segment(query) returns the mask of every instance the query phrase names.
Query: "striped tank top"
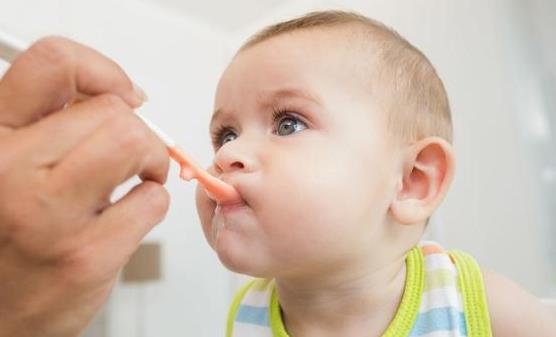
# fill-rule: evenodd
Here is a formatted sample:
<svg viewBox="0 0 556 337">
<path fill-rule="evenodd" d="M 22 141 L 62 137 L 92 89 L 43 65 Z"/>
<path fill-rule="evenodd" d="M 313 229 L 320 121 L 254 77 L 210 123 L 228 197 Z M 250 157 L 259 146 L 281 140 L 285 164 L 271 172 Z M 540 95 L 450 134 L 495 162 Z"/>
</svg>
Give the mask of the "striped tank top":
<svg viewBox="0 0 556 337">
<path fill-rule="evenodd" d="M 475 260 L 467 254 L 459 251 L 446 251 L 434 242 L 422 242 L 407 253 L 406 260 L 406 277 L 403 295 L 396 313 L 382 337 L 491 337 L 492 335 L 482 276 Z M 255 279 L 246 284 L 235 296 L 228 314 L 226 337 L 289 337 L 283 322 L 273 279 Z"/>
</svg>

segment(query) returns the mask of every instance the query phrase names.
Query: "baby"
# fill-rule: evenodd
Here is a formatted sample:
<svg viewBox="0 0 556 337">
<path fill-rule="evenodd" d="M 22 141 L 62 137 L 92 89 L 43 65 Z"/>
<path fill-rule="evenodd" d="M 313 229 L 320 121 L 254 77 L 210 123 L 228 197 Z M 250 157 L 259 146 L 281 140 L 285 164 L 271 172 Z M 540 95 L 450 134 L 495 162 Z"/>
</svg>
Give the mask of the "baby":
<svg viewBox="0 0 556 337">
<path fill-rule="evenodd" d="M 206 238 L 224 265 L 232 271 L 258 277 L 240 290 L 233 301 L 228 318 L 227 337 L 271 336 L 319 337 L 332 336 L 556 336 L 556 325 L 535 298 L 501 276 L 479 269 L 474 260 L 465 253 L 445 250 L 434 243 L 420 241 L 429 218 L 446 194 L 454 174 L 454 158 L 450 109 L 442 82 L 425 56 L 395 32 L 377 22 L 355 13 L 338 11 L 323 11 L 268 27 L 251 38 L 239 51 L 221 77 L 215 97 L 215 111 L 209 127 L 216 156 L 210 172 L 237 188 L 243 201 L 230 204 L 217 204 L 200 188 L 197 192 L 197 205 Z"/>
</svg>

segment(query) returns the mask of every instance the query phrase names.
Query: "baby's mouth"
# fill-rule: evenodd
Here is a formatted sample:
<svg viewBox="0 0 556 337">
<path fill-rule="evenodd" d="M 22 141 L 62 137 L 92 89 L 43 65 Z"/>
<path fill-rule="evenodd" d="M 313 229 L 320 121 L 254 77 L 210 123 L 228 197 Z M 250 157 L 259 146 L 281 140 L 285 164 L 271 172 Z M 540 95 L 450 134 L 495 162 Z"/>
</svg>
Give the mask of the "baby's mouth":
<svg viewBox="0 0 556 337">
<path fill-rule="evenodd" d="M 217 204 L 215 211 L 215 213 L 228 214 L 242 209 L 249 206 L 248 205 L 245 201 L 246 200 L 240 199 L 242 200 L 237 200 L 232 202 L 220 203 Z"/>
<path fill-rule="evenodd" d="M 224 211 L 228 211 L 249 206 L 243 196 L 243 189 L 237 184 L 231 182 L 221 178 L 222 180 L 227 183 L 234 188 L 237 192 L 237 198 L 229 200 L 221 201 L 216 201 L 216 210 Z"/>
<path fill-rule="evenodd" d="M 234 228 L 241 219 L 250 211 L 247 203 L 243 199 L 234 202 L 218 203 L 215 208 L 212 220 L 212 234 L 213 240 L 216 240 L 220 231 L 224 228 Z"/>
</svg>

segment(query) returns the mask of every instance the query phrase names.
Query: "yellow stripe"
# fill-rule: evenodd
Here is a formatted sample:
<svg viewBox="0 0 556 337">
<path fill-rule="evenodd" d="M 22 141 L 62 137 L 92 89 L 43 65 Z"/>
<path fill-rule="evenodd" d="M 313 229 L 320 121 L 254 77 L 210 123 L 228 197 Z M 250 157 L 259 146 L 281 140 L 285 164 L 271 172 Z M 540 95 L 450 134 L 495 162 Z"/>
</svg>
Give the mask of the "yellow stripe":
<svg viewBox="0 0 556 337">
<path fill-rule="evenodd" d="M 254 283 L 251 289 L 255 291 L 265 291 L 267 290 L 270 283 L 271 283 L 272 279 L 257 279 Z"/>
<path fill-rule="evenodd" d="M 456 286 L 456 279 L 454 276 L 453 272 L 447 269 L 440 269 L 432 271 L 426 273 L 425 278 L 424 291 L 428 291 L 432 289 L 452 286 Z"/>
</svg>

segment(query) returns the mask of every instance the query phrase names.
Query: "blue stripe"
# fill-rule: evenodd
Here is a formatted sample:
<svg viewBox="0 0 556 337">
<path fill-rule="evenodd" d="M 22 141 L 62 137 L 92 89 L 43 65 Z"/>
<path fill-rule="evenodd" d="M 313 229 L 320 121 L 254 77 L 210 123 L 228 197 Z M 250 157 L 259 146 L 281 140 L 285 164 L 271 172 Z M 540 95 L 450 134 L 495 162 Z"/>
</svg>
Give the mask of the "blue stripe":
<svg viewBox="0 0 556 337">
<path fill-rule="evenodd" d="M 259 307 L 248 305 L 240 304 L 237 313 L 235 321 L 239 322 L 270 327 L 269 320 L 269 312 L 268 314 L 269 308 L 267 307 Z"/>
<path fill-rule="evenodd" d="M 467 336 L 465 317 L 463 313 L 452 307 L 445 307 L 431 310 L 423 313 L 419 313 L 413 328 L 411 332 L 410 336 L 418 336 L 437 331 L 449 331 L 458 330 L 460 335 Z"/>
</svg>

